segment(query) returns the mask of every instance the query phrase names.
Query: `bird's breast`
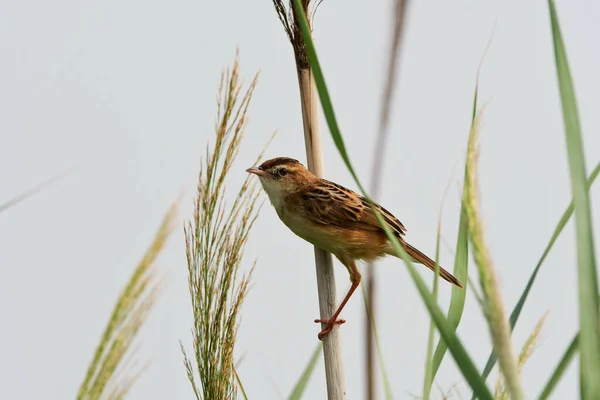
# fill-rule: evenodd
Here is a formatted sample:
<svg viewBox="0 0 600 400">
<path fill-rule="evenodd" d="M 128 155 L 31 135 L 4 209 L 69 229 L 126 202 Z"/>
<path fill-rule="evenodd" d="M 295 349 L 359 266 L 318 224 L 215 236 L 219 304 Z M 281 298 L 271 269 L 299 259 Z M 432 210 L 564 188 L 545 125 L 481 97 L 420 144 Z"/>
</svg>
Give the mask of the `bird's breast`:
<svg viewBox="0 0 600 400">
<path fill-rule="evenodd" d="M 377 231 L 361 229 L 342 228 L 324 224 L 319 224 L 288 210 L 279 215 L 283 223 L 294 233 L 301 238 L 321 249 L 339 256 L 341 255 L 354 259 L 373 260 L 386 254 L 385 250 L 389 245 L 386 237 L 384 233 Z"/>
<path fill-rule="evenodd" d="M 281 214 L 278 213 L 282 221 L 294 234 L 312 244 L 326 251 L 336 254 L 340 252 L 345 246 L 343 238 L 335 233 L 330 227 L 321 224 L 317 224 L 297 213 L 284 209 Z"/>
</svg>

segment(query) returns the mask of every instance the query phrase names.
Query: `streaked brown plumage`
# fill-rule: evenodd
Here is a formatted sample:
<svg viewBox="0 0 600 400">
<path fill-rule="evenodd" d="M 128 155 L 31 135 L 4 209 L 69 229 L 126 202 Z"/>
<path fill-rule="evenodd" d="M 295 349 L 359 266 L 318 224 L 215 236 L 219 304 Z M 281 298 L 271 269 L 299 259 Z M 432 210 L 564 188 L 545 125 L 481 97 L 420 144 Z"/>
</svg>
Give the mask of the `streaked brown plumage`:
<svg viewBox="0 0 600 400">
<path fill-rule="evenodd" d="M 314 320 L 326 324 L 319 334 L 319 340 L 331 330 L 335 324 L 344 322 L 336 318 L 360 283 L 361 276 L 355 263 L 356 259 L 370 261 L 386 255 L 397 256 L 367 201 L 364 197 L 339 185 L 314 175 L 295 159 L 282 157 L 266 160 L 257 168 L 251 168 L 246 171 L 255 174 L 259 177 L 262 185 L 282 222 L 297 235 L 318 247 L 335 255 L 348 270 L 352 286 L 333 316 L 327 320 Z M 382 206 L 376 205 L 384 220 L 414 261 L 434 270 L 435 262 L 403 239 L 407 230 L 400 221 Z M 462 284 L 446 270 L 440 267 L 440 277 L 462 288 Z"/>
</svg>

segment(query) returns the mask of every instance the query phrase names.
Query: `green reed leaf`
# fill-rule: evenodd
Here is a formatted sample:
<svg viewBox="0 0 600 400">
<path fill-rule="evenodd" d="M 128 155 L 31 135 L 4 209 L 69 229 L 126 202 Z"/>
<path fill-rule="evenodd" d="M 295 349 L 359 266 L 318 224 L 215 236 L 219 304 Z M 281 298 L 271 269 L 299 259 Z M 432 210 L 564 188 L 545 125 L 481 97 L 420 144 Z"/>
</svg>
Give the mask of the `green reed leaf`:
<svg viewBox="0 0 600 400">
<path fill-rule="evenodd" d="M 383 220 L 380 214 L 375 210 L 376 215 L 383 229 L 397 252 L 405 262 L 409 272 L 417 287 L 418 291 L 442 336 L 447 344 L 461 371 L 468 382 L 481 399 L 492 399 L 492 395 L 477 371 L 473 362 L 439 307 L 404 250 Z M 336 120 L 332 104 L 318 59 L 306 17 L 301 6 L 300 0 L 293 0 L 292 4 L 297 17 L 307 50 L 310 65 L 314 75 L 315 82 L 320 98 L 326 120 L 336 147 L 359 188 L 368 201 L 372 204 L 357 176 L 346 150 L 344 142 Z"/>
<path fill-rule="evenodd" d="M 319 343 L 313 352 L 303 372 L 299 378 L 290 395 L 287 400 L 300 400 L 302 397 L 310 379 L 316 367 L 321 353 L 323 349 L 322 343 Z"/>
<path fill-rule="evenodd" d="M 548 0 L 556 65 L 564 122 L 572 190 L 575 209 L 575 223 L 577 251 L 579 310 L 580 331 L 579 335 L 580 357 L 580 390 L 582 399 L 596 399 L 600 391 L 600 325 L 600 318 L 598 314 L 598 287 L 592 221 L 591 216 L 589 195 L 587 190 L 585 160 L 576 100 L 567 58 L 556 10 L 553 0 Z"/>
</svg>

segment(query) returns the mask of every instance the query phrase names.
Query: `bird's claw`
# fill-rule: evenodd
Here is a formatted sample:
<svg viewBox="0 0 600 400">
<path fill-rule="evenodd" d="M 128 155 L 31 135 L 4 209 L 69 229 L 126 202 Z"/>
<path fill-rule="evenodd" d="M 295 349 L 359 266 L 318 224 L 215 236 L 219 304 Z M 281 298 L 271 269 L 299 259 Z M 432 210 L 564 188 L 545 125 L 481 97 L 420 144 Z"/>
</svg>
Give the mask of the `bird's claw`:
<svg viewBox="0 0 600 400">
<path fill-rule="evenodd" d="M 322 323 L 327 325 L 319 332 L 318 337 L 319 340 L 323 340 L 323 337 L 329 333 L 333 328 L 336 324 L 339 325 L 344 324 L 346 321 L 343 319 L 335 319 L 337 320 L 329 319 L 315 319 L 314 322 L 317 323 Z"/>
</svg>

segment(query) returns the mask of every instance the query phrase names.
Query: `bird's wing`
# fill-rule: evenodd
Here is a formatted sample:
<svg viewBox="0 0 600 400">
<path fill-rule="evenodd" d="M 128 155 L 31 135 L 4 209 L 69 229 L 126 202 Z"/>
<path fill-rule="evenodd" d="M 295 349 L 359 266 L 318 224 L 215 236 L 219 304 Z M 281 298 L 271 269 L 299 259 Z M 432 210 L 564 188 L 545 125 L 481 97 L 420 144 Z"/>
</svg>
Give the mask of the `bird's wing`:
<svg viewBox="0 0 600 400">
<path fill-rule="evenodd" d="M 376 217 L 367 200 L 362 196 L 348 189 L 329 181 L 321 180 L 318 185 L 314 185 L 304 190 L 300 197 L 299 207 L 303 209 L 305 217 L 317 223 L 331 225 L 346 228 L 358 227 L 371 230 L 382 230 Z M 398 236 L 406 234 L 406 229 L 397 218 L 384 208 L 376 204 L 376 207 L 391 230 Z"/>
</svg>

